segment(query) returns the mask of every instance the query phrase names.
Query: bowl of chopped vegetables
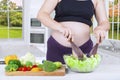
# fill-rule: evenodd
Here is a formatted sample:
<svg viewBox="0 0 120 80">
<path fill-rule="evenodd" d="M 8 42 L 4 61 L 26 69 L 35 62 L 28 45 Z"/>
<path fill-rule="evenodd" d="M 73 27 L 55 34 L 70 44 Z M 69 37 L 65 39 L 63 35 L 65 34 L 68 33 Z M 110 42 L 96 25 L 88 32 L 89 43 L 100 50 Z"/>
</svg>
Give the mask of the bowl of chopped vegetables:
<svg viewBox="0 0 120 80">
<path fill-rule="evenodd" d="M 99 64 L 100 64 L 101 60 L 101 55 L 97 54 L 93 55 L 89 56 L 91 57 L 86 57 L 88 56 L 84 55 L 83 59 L 79 59 L 77 58 L 72 55 L 65 55 L 63 56 L 66 66 L 67 64 L 68 69 L 72 70 L 70 71 L 79 72 L 86 73 L 94 71 Z"/>
</svg>

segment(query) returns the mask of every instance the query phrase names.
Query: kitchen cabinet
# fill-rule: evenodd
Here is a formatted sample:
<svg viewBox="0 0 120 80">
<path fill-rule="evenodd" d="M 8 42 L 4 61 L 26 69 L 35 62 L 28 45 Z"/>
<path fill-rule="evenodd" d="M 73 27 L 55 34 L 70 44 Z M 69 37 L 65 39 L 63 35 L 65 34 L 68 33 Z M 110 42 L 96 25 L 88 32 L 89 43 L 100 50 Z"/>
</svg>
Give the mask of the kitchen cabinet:
<svg viewBox="0 0 120 80">
<path fill-rule="evenodd" d="M 37 20 L 37 16 L 38 12 L 44 1 L 45 0 L 29 0 L 29 5 L 28 3 L 27 5 L 28 1 L 26 0 L 24 6 L 25 4 L 25 8 L 24 21 L 25 21 L 24 23 L 25 29 L 24 27 L 25 31 L 25 36 L 24 36 L 26 43 L 29 43 L 27 44 L 33 45 L 37 47 L 42 51 L 45 53 L 46 53 L 47 40 L 50 35 L 49 32 L 50 34 L 50 30 L 46 27 L 39 21 Z"/>
</svg>

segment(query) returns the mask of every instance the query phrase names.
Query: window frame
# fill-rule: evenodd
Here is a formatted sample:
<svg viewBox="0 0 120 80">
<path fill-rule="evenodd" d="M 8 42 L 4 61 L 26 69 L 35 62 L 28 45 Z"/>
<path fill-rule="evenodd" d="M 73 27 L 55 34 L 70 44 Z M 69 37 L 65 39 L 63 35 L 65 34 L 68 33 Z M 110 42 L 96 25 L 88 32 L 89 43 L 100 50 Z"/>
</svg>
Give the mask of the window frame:
<svg viewBox="0 0 120 80">
<path fill-rule="evenodd" d="M 23 11 L 22 15 L 23 13 L 22 18 L 22 24 L 23 22 L 22 29 L 22 38 L 20 39 L 0 39 L 0 45 L 10 45 L 8 44 L 13 45 L 14 45 L 19 44 L 17 45 L 25 44 L 29 44 L 30 38 L 29 39 L 30 33 L 30 14 L 29 16 L 30 11 L 29 13 L 30 9 L 29 10 L 30 6 L 30 3 L 29 5 L 27 0 L 22 0 L 23 6 L 23 10 L 21 11 Z M 14 41 L 14 44 L 13 43 Z"/>
</svg>

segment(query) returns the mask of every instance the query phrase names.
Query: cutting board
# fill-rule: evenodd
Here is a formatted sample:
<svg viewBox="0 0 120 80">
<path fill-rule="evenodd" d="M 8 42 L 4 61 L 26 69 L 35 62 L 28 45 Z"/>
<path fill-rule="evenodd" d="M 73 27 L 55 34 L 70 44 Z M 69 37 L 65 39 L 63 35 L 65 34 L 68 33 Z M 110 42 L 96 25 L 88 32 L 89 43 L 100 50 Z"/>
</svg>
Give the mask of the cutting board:
<svg viewBox="0 0 120 80">
<path fill-rule="evenodd" d="M 10 76 L 64 76 L 65 74 L 65 66 L 61 67 L 61 68 L 56 70 L 52 72 L 48 72 L 42 71 L 37 72 L 25 71 L 26 72 L 21 71 L 9 72 L 5 72 L 5 75 Z"/>
</svg>

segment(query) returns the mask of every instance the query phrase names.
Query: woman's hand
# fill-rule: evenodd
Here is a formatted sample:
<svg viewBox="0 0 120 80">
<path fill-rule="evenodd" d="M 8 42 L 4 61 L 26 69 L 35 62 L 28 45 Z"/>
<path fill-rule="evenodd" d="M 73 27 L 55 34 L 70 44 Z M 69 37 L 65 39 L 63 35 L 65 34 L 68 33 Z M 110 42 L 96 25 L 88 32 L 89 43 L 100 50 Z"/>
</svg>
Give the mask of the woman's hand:
<svg viewBox="0 0 120 80">
<path fill-rule="evenodd" d="M 94 34 L 97 40 L 97 43 L 101 43 L 105 38 L 106 37 L 106 33 L 107 33 L 105 29 L 102 28 L 104 27 L 99 26 L 94 29 Z M 100 39 L 101 37 L 101 41 Z"/>
<path fill-rule="evenodd" d="M 68 28 L 63 26 L 61 27 L 60 27 L 58 31 L 61 32 L 68 41 L 72 40 L 73 42 L 73 37 L 72 39 L 73 35 L 72 37 L 72 31 Z"/>
</svg>

